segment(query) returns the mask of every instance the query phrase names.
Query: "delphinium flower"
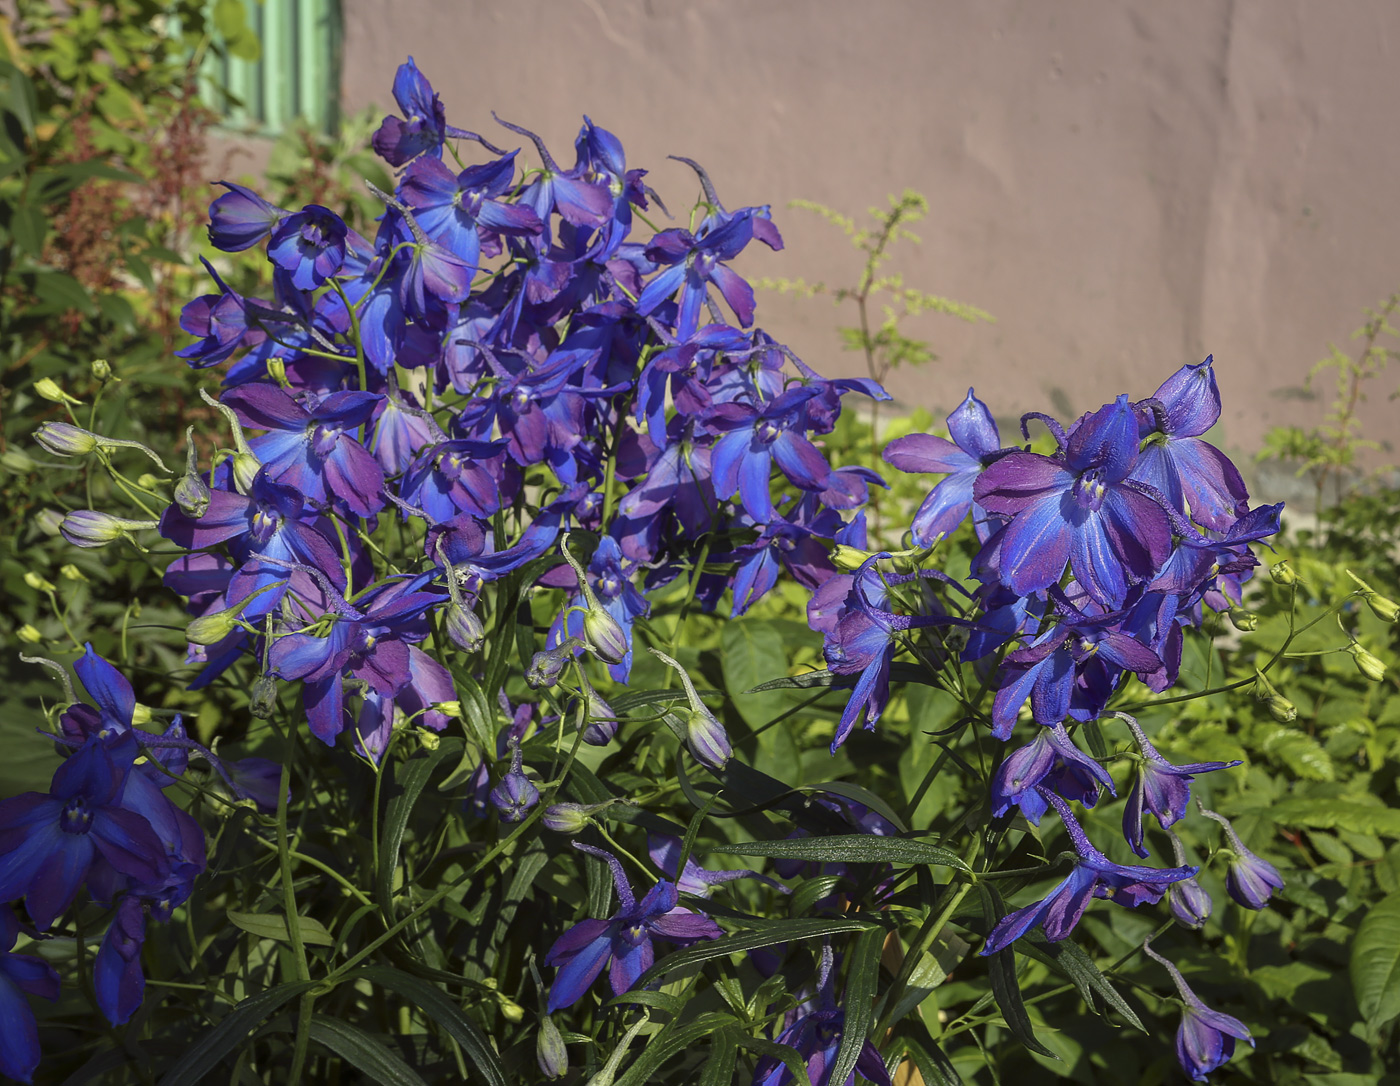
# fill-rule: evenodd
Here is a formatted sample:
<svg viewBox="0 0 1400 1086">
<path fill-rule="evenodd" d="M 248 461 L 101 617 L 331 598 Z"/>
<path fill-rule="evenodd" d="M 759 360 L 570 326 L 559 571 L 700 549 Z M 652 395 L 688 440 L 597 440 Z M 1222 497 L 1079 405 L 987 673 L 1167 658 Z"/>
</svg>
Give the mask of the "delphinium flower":
<svg viewBox="0 0 1400 1086">
<path fill-rule="evenodd" d="M 12 908 L 0 906 L 0 1021 L 3 1025 L 3 1042 L 0 1046 L 0 1074 L 29 1084 L 41 1058 L 36 1018 L 26 996 L 56 1000 L 60 992 L 60 979 L 53 967 L 37 957 L 12 952 L 21 929 Z"/>
<path fill-rule="evenodd" d="M 609 864 L 621 908 L 610 920 L 584 919 L 555 941 L 545 957 L 546 964 L 559 967 L 548 997 L 548 1013 L 575 1004 L 607 966 L 610 985 L 615 995 L 629 990 L 654 961 L 653 940 L 658 937 L 680 945 L 719 937 L 723 932 L 711 918 L 681 906 L 675 884 L 662 878 L 638 902 L 616 856 L 576 841 L 572 846 Z"/>
<path fill-rule="evenodd" d="M 793 1048 L 805 1065 L 812 1086 L 850 1086 L 857 1072 L 870 1082 L 890 1086 L 891 1081 L 877 1049 L 869 1040 L 863 1040 L 853 1072 L 845 1084 L 832 1083 L 831 1078 L 846 1023 L 846 1013 L 834 995 L 833 974 L 834 957 L 828 944 L 824 943 L 820 957 L 815 998 L 788 1014 L 784 1028 L 777 1038 L 777 1043 Z M 796 1080 L 788 1066 L 774 1056 L 766 1055 L 757 1062 L 753 1082 L 755 1086 L 787 1086 Z"/>
<path fill-rule="evenodd" d="M 1275 891 L 1284 888 L 1284 880 L 1275 867 L 1255 854 L 1244 845 L 1228 819 L 1204 807 L 1198 800 L 1198 807 L 1202 814 L 1220 824 L 1224 829 L 1228 842 L 1229 861 L 1226 880 L 1227 893 L 1238 903 L 1246 908 L 1256 910 L 1264 908 Z"/>
<path fill-rule="evenodd" d="M 1112 779 L 1101 764 L 1079 751 L 1060 722 L 1039 729 L 1034 740 L 1006 757 L 993 778 L 990 792 L 993 816 L 1002 817 L 1013 805 L 1019 808 L 1028 821 L 1038 825 L 1048 806 L 1045 791 L 1053 791 L 1063 799 L 1077 801 L 1089 809 L 1097 803 L 1100 786 L 1116 796 Z"/>
<path fill-rule="evenodd" d="M 1114 863 L 1092 845 L 1067 805 L 1058 795 L 1047 790 L 1041 794 L 1059 815 L 1076 854 L 1075 864 L 1069 876 L 1039 901 L 1009 914 L 998 922 L 981 950 L 985 956 L 1003 949 L 1035 927 L 1041 927 L 1047 939 L 1057 941 L 1069 935 L 1094 897 L 1106 897 L 1118 904 L 1131 907 L 1160 901 L 1171 883 L 1194 876 L 1198 869 L 1192 866 L 1160 869 Z"/>
<path fill-rule="evenodd" d="M 914 516 L 910 527 L 914 544 L 929 547 L 940 537 L 947 536 L 962 522 L 974 505 L 973 486 L 980 473 L 1003 452 L 996 423 L 987 407 L 969 388 L 966 398 L 946 419 L 952 441 L 932 435 L 914 434 L 895 439 L 886 446 L 883 459 L 901 471 L 926 474 L 945 473 L 947 477 L 932 489 Z"/>
<path fill-rule="evenodd" d="M 1194 1081 L 1207 1081 L 1207 1076 L 1233 1058 L 1236 1040 L 1242 1040 L 1254 1047 L 1255 1043 L 1248 1029 L 1237 1019 L 1208 1007 L 1196 996 L 1176 967 L 1152 949 L 1150 938 L 1143 943 L 1144 952 L 1168 971 L 1183 1002 L 1183 1013 L 1176 1037 L 1177 1058 L 1184 1072 Z"/>
</svg>

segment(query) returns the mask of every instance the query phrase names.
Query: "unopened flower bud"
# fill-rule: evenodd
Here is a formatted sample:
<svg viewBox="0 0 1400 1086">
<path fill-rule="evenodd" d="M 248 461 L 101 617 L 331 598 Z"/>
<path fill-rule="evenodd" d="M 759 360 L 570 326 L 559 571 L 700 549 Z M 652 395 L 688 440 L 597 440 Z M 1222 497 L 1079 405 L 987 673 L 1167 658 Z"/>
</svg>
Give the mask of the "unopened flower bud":
<svg viewBox="0 0 1400 1086">
<path fill-rule="evenodd" d="M 549 1079 L 559 1079 L 568 1071 L 568 1054 L 562 1035 L 550 1016 L 546 1016 L 542 1019 L 537 1036 L 537 1063 L 542 1073 Z"/>
<path fill-rule="evenodd" d="M 140 475 L 136 480 L 138 487 L 149 492 L 154 491 L 160 486 L 162 481 L 154 475 L 148 472 Z"/>
<path fill-rule="evenodd" d="M 461 718 L 462 714 L 462 709 L 460 701 L 456 700 L 435 702 L 432 707 L 437 711 L 449 717 Z"/>
<path fill-rule="evenodd" d="M 277 707 L 278 691 L 275 680 L 272 676 L 264 674 L 255 681 L 250 695 L 249 710 L 250 714 L 259 719 L 271 719 L 274 715 Z"/>
<path fill-rule="evenodd" d="M 1184 926 L 1195 929 L 1201 928 L 1210 916 L 1213 909 L 1213 902 L 1210 896 L 1199 884 L 1194 877 L 1171 883 L 1168 889 L 1168 900 L 1171 911 L 1175 919 Z"/>
<path fill-rule="evenodd" d="M 65 457 L 82 455 L 92 452 L 100 446 L 100 440 L 98 436 L 71 424 L 62 422 L 45 422 L 34 434 L 35 441 L 50 454 Z"/>
<path fill-rule="evenodd" d="M 533 657 L 524 677 L 527 685 L 534 689 L 553 686 L 557 684 L 565 668 L 573 659 L 573 653 L 580 643 L 574 638 L 569 638 L 555 648 L 538 652 Z"/>
<path fill-rule="evenodd" d="M 0 455 L 0 468 L 8 472 L 19 475 L 27 475 L 37 470 L 38 465 L 29 455 L 19 448 L 11 448 Z"/>
<path fill-rule="evenodd" d="M 441 740 L 437 733 L 428 728 L 420 727 L 415 730 L 422 749 L 429 751 L 436 751 L 440 745 Z"/>
<path fill-rule="evenodd" d="M 49 536 L 56 536 L 60 534 L 64 517 L 62 513 L 52 508 L 48 508 L 41 511 L 36 518 L 36 523 L 41 532 Z"/>
<path fill-rule="evenodd" d="M 1232 606 L 1228 613 L 1231 622 L 1239 632 L 1252 632 L 1258 628 L 1258 617 L 1252 612 L 1237 606 Z"/>
<path fill-rule="evenodd" d="M 235 453 L 232 459 L 233 463 L 232 470 L 235 487 L 240 494 L 250 493 L 253 482 L 262 466 L 261 462 L 251 453 Z"/>
<path fill-rule="evenodd" d="M 841 543 L 835 549 L 832 555 L 832 560 L 839 569 L 848 570 L 858 569 L 862 564 L 869 560 L 873 552 L 858 549 Z"/>
<path fill-rule="evenodd" d="M 596 807 L 567 802 L 551 804 L 545 811 L 542 820 L 545 827 L 555 832 L 572 835 L 580 833 L 591 821 L 590 814 Z"/>
<path fill-rule="evenodd" d="M 145 725 L 150 723 L 153 716 L 150 706 L 137 702 L 133 706 L 131 721 L 135 725 Z"/>
<path fill-rule="evenodd" d="M 188 624 L 185 632 L 186 640 L 193 644 L 203 646 L 213 645 L 223 640 L 239 625 L 237 610 L 231 608 L 208 613 L 195 619 Z"/>
<path fill-rule="evenodd" d="M 60 574 L 64 579 L 79 582 L 86 582 L 90 579 L 75 565 L 69 562 L 60 568 Z"/>
<path fill-rule="evenodd" d="M 539 802 L 539 791 L 525 774 L 522 765 L 522 754 L 519 743 L 512 743 L 511 765 L 499 783 L 490 793 L 490 801 L 504 822 L 512 823 L 522 821 Z"/>
<path fill-rule="evenodd" d="M 726 730 L 714 715 L 707 710 L 690 712 L 686 722 L 687 744 L 693 756 L 702 764 L 716 770 L 722 770 L 732 756 L 732 749 Z"/>
<path fill-rule="evenodd" d="M 1286 586 L 1290 586 L 1297 583 L 1298 578 L 1290 563 L 1285 559 L 1271 565 L 1268 572 L 1275 583 Z"/>
<path fill-rule="evenodd" d="M 204 516 L 212 499 L 212 493 L 208 485 L 198 473 L 186 473 L 177 483 L 174 489 L 174 500 L 181 512 L 192 519 L 198 520 Z"/>
<path fill-rule="evenodd" d="M 267 359 L 266 368 L 269 376 L 283 389 L 290 389 L 290 384 L 286 375 L 286 365 L 284 359 L 279 356 Z"/>
<path fill-rule="evenodd" d="M 584 638 L 590 650 L 606 664 L 613 665 L 622 663 L 631 647 L 621 624 L 610 614 L 600 606 L 586 609 L 583 619 Z"/>
<path fill-rule="evenodd" d="M 1253 689 L 1254 696 L 1264 704 L 1274 719 L 1282 723 L 1289 723 L 1297 717 L 1296 707 L 1286 698 L 1279 694 L 1262 670 L 1256 669 L 1256 677 Z"/>
<path fill-rule="evenodd" d="M 109 361 L 105 359 L 95 359 L 91 364 L 91 371 L 94 378 L 104 384 L 116 379 Z"/>
<path fill-rule="evenodd" d="M 1373 612 L 1382 622 L 1391 623 L 1395 622 L 1400 615 L 1400 604 L 1382 595 L 1347 569 L 1347 574 L 1359 587 L 1361 596 Z"/>
<path fill-rule="evenodd" d="M 1284 887 L 1284 881 L 1275 867 L 1245 847 L 1229 820 L 1218 814 L 1205 808 L 1197 802 L 1202 814 L 1221 824 L 1228 840 L 1231 856 L 1226 881 L 1226 889 L 1230 896 L 1243 907 L 1256 910 L 1264 908 L 1274 891 Z"/>
<path fill-rule="evenodd" d="M 62 518 L 59 529 L 64 538 L 73 545 L 88 548 L 102 547 L 124 536 L 131 531 L 157 528 L 158 524 L 156 520 L 135 520 L 117 517 L 94 510 L 77 510 Z"/>
<path fill-rule="evenodd" d="M 605 746 L 616 736 L 620 723 L 614 709 L 594 691 L 589 689 L 586 694 L 586 714 L 588 721 L 582 738 L 585 743 L 594 746 Z"/>
<path fill-rule="evenodd" d="M 49 378 L 42 378 L 33 385 L 34 392 L 42 398 L 51 402 L 60 403 L 67 403 L 71 405 L 80 405 L 81 401 L 65 393 L 56 382 Z"/>
<path fill-rule="evenodd" d="M 48 592 L 52 592 L 56 590 L 56 586 L 41 575 L 33 571 L 25 572 L 24 581 L 28 586 L 36 591 Z"/>
<path fill-rule="evenodd" d="M 484 626 L 479 616 L 470 608 L 450 602 L 447 609 L 446 630 L 451 640 L 466 652 L 475 652 L 479 650 L 484 640 L 485 634 Z"/>
<path fill-rule="evenodd" d="M 503 1018 L 512 1023 L 517 1023 L 523 1020 L 525 1013 L 524 1009 L 520 1004 L 503 993 L 497 992 L 496 999 Z"/>
<path fill-rule="evenodd" d="M 26 623 L 19 628 L 16 632 L 17 637 L 22 641 L 31 644 L 38 644 L 42 642 L 43 636 L 40 630 L 30 624 Z"/>
<path fill-rule="evenodd" d="M 1347 651 L 1353 656 L 1358 668 L 1367 679 L 1374 682 L 1380 682 L 1384 679 L 1386 668 L 1385 664 L 1377 657 L 1364 648 L 1357 642 L 1352 642 Z"/>
</svg>

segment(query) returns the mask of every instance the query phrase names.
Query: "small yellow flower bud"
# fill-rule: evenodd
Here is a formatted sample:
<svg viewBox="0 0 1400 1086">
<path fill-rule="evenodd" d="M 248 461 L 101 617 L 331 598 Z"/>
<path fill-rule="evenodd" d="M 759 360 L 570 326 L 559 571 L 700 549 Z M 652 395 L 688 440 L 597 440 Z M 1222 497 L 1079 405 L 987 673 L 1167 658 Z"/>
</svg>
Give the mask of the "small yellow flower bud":
<svg viewBox="0 0 1400 1086">
<path fill-rule="evenodd" d="M 30 624 L 26 623 L 17 630 L 17 635 L 20 640 L 32 644 L 42 643 L 43 635 L 37 628 Z"/>
<path fill-rule="evenodd" d="M 865 551 L 842 544 L 837 546 L 832 556 L 832 560 L 837 567 L 844 570 L 856 570 L 866 561 L 870 558 L 873 552 Z"/>
<path fill-rule="evenodd" d="M 60 574 L 64 579 L 77 582 L 88 582 L 89 578 L 75 565 L 70 563 L 60 567 Z"/>
<path fill-rule="evenodd" d="M 142 725 L 149 724 L 152 719 L 152 712 L 150 707 L 138 702 L 134 705 L 132 719 L 133 725 Z"/>
<path fill-rule="evenodd" d="M 45 400 L 57 403 L 67 403 L 71 405 L 80 405 L 81 401 L 65 393 L 57 383 L 50 378 L 43 378 L 35 382 L 33 388 L 35 393 Z"/>
<path fill-rule="evenodd" d="M 1375 682 L 1383 681 L 1386 669 L 1384 662 L 1361 646 L 1359 642 L 1352 642 L 1347 650 L 1353 657 L 1359 670 L 1369 680 Z"/>
<path fill-rule="evenodd" d="M 1382 595 L 1364 581 L 1349 570 L 1347 574 L 1358 586 L 1360 594 L 1377 618 L 1384 622 L 1389 623 L 1395 622 L 1400 615 L 1400 604 Z"/>
<path fill-rule="evenodd" d="M 1295 584 L 1299 578 L 1287 560 L 1282 560 L 1271 565 L 1269 570 L 1271 578 L 1280 585 L 1289 586 Z"/>
<path fill-rule="evenodd" d="M 25 573 L 24 578 L 25 583 L 31 588 L 37 591 L 48 592 L 53 592 L 57 588 L 54 584 L 36 572 L 30 571 Z"/>
<path fill-rule="evenodd" d="M 191 621 L 186 628 L 186 640 L 193 644 L 204 646 L 216 644 L 231 633 L 238 625 L 237 611 L 233 609 L 225 609 L 201 616 Z"/>
<path fill-rule="evenodd" d="M 95 379 L 104 384 L 116 379 L 112 368 L 107 359 L 95 359 L 91 364 L 91 371 Z"/>
<path fill-rule="evenodd" d="M 1258 618 L 1254 613 L 1239 607 L 1231 607 L 1228 613 L 1230 619 L 1235 628 L 1242 632 L 1252 632 L 1258 628 Z"/>
</svg>

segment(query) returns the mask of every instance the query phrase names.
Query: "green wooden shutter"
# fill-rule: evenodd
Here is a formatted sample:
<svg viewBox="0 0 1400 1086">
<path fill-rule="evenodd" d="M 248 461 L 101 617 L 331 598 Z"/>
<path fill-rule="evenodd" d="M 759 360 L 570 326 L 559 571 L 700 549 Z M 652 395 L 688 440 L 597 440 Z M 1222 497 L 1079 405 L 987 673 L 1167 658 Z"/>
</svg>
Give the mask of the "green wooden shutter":
<svg viewBox="0 0 1400 1086">
<path fill-rule="evenodd" d="M 256 62 L 208 53 L 201 71 L 205 102 L 224 116 L 230 128 L 274 137 L 299 118 L 325 134 L 334 132 L 339 121 L 340 10 L 338 0 L 245 0 L 247 24 L 261 42 L 261 55 Z"/>
</svg>

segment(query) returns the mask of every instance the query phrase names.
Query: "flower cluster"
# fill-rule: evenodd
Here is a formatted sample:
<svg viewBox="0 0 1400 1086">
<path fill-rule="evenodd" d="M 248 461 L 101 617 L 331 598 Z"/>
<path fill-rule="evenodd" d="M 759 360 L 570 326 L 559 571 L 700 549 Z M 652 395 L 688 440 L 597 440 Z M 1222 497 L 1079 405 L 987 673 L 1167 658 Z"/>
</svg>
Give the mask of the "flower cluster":
<svg viewBox="0 0 1400 1086">
<path fill-rule="evenodd" d="M 1037 926 L 1053 941 L 1070 934 L 1094 896 L 1131 907 L 1168 898 L 1178 920 L 1198 928 L 1212 908 L 1170 827 L 1187 815 L 1192 777 L 1238 765 L 1237 761 L 1173 765 L 1157 750 L 1134 718 L 1108 707 L 1130 675 L 1157 694 L 1177 683 L 1185 628 L 1200 624 L 1208 611 L 1231 611 L 1257 561 L 1247 545 L 1278 532 L 1281 505 L 1251 509 L 1239 471 L 1203 436 L 1220 416 L 1220 399 L 1210 358 L 1175 372 L 1150 398 L 1133 403 L 1124 395 L 1068 426 L 1037 412 L 1021 420 L 1026 441 L 1032 420 L 1043 422 L 1055 442 L 1049 455 L 1003 445 L 992 413 L 972 392 L 947 419 L 951 440 L 919 433 L 890 442 L 884 459 L 902 471 L 944 474 L 911 521 L 912 551 L 869 555 L 854 572 L 829 579 L 810 599 L 809 623 L 822 634 L 830 672 L 858 677 L 833 741 L 833 752 L 860 721 L 872 729 L 888 701 L 893 659 L 906 649 L 937 666 L 968 667 L 995 692 L 988 722 L 993 737 L 1008 742 L 1023 719 L 1036 729 L 1031 741 L 1006 753 L 989 782 L 994 817 L 1018 811 L 1033 824 L 1054 808 L 1073 847 L 1074 866 L 1069 876 L 1041 900 L 1000 919 L 981 951 L 994 954 Z M 1154 817 L 1172 848 L 1177 866 L 1161 868 L 1117 864 L 1092 845 L 1068 806 L 1070 800 L 1091 808 L 1115 784 L 1102 764 L 1079 749 L 1071 733 L 1085 723 L 1116 718 L 1126 723 L 1138 768 L 1122 814 L 1124 838 L 1133 852 L 1147 859 L 1146 815 Z M 1261 908 L 1282 882 L 1274 868 L 1245 849 L 1223 817 L 1205 812 L 1224 824 L 1231 844 L 1228 892 L 1245 907 Z M 967 587 L 938 572 L 911 568 L 970 516 L 978 545 Z"/>
</svg>

